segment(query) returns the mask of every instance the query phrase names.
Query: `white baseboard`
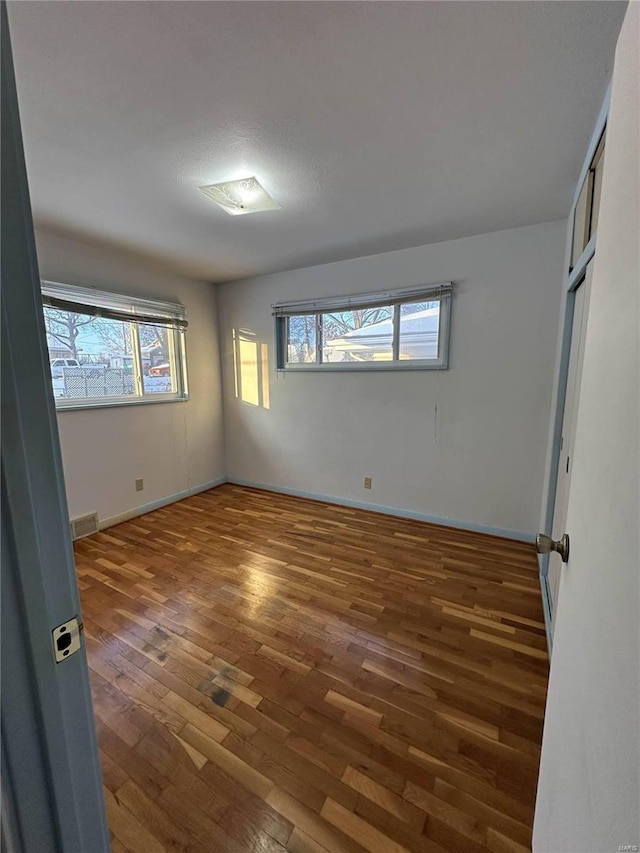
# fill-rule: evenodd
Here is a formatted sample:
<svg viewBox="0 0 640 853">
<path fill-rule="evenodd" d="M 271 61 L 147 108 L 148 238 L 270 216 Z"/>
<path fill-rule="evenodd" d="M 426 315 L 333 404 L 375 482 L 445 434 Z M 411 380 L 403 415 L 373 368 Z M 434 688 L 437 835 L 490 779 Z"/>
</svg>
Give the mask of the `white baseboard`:
<svg viewBox="0 0 640 853">
<path fill-rule="evenodd" d="M 222 477 L 179 492 L 178 492 L 157 500 L 134 508 L 123 513 L 104 519 L 99 519 L 99 531 L 131 519 L 176 502 L 195 494 L 209 490 L 223 484 L 228 481 L 226 477 Z"/>
<path fill-rule="evenodd" d="M 393 507 L 288 488 L 287 487 L 232 477 L 222 477 L 185 490 L 181 491 L 114 516 L 99 521 L 99 529 L 102 530 L 181 500 L 192 495 L 214 488 L 227 482 L 277 493 L 321 501 L 328 503 L 377 512 L 388 515 L 422 521 L 442 526 L 466 530 L 528 543 L 535 542 L 535 534 L 532 533 L 443 517 L 397 507 Z"/>
<path fill-rule="evenodd" d="M 437 516 L 411 510 L 321 494 L 312 493 L 305 491 L 232 477 L 228 477 L 227 482 L 277 493 L 306 498 L 348 507 L 362 509 L 389 515 L 421 521 L 443 526 L 476 532 L 522 542 L 531 543 L 535 542 L 535 533 L 520 531 Z"/>
</svg>

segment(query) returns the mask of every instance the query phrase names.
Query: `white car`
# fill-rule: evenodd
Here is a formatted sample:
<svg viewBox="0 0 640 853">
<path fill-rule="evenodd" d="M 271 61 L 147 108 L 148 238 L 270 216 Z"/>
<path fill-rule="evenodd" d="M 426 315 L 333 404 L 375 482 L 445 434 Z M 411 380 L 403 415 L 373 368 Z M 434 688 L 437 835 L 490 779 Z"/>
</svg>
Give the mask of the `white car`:
<svg viewBox="0 0 640 853">
<path fill-rule="evenodd" d="M 53 378 L 61 378 L 63 375 L 63 368 L 68 367 L 81 367 L 81 366 L 77 359 L 69 358 L 56 358 L 51 363 L 51 374 Z"/>
</svg>

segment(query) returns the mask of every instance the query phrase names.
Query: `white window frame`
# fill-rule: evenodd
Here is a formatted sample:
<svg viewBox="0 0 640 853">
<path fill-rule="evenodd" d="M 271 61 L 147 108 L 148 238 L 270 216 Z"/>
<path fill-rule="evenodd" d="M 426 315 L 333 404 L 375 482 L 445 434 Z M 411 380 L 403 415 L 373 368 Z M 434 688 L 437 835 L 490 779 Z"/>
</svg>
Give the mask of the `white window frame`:
<svg viewBox="0 0 640 853">
<path fill-rule="evenodd" d="M 186 346 L 186 331 L 187 325 L 185 309 L 181 304 L 124 295 L 111 292 L 42 280 L 41 286 L 44 308 L 53 307 L 131 323 L 134 337 L 133 353 L 134 385 L 135 391 L 134 395 L 77 398 L 69 399 L 54 397 L 56 407 L 58 411 L 131 405 L 145 405 L 170 402 L 182 402 L 189 399 L 187 375 Z M 140 337 L 137 330 L 138 325 L 164 325 L 174 333 L 168 336 L 172 364 L 175 368 L 175 391 L 157 393 L 144 391 Z"/>
<path fill-rule="evenodd" d="M 275 322 L 277 371 L 306 372 L 382 371 L 397 370 L 446 370 L 449 366 L 449 355 L 451 312 L 451 301 L 453 290 L 453 282 L 443 282 L 412 288 L 361 294 L 350 296 L 298 302 L 278 303 L 271 307 Z M 326 314 L 377 307 L 393 307 L 392 359 L 388 361 L 368 362 L 322 362 L 321 315 Z M 438 333 L 438 356 L 434 359 L 415 359 L 401 360 L 399 356 L 400 334 L 400 309 L 401 305 L 424 301 L 440 302 Z M 290 317 L 305 315 L 316 316 L 316 361 L 305 363 L 289 362 L 287 358 L 288 346 L 288 322 Z"/>
</svg>

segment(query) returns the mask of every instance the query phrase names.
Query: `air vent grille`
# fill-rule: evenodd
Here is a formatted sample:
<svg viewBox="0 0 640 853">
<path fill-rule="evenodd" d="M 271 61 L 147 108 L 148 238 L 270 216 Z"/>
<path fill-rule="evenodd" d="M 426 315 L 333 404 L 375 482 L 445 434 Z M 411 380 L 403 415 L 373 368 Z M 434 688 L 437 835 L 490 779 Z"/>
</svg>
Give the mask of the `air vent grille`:
<svg viewBox="0 0 640 853">
<path fill-rule="evenodd" d="M 71 528 L 72 540 L 76 540 L 98 532 L 99 528 L 98 523 L 98 517 L 97 513 L 93 513 L 71 520 Z"/>
</svg>

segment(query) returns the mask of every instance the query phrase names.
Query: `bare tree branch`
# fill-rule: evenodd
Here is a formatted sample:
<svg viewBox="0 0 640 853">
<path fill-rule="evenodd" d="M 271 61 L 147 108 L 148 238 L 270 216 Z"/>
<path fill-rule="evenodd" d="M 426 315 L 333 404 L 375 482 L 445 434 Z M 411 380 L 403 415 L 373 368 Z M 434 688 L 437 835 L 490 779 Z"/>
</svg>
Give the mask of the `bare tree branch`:
<svg viewBox="0 0 640 853">
<path fill-rule="evenodd" d="M 70 351 L 73 358 L 78 359 L 77 339 L 81 328 L 94 322 L 95 318 L 82 314 L 63 311 L 46 307 L 44 313 L 47 334 L 55 339 Z"/>
</svg>

